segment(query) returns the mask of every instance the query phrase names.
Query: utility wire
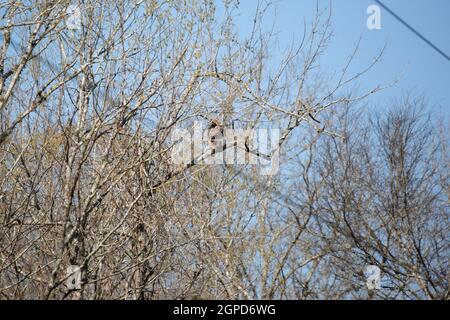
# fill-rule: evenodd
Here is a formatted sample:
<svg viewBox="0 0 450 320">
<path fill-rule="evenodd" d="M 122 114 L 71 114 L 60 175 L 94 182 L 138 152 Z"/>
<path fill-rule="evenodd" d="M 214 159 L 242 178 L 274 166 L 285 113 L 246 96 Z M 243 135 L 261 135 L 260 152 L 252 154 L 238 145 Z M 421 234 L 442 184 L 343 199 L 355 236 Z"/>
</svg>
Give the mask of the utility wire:
<svg viewBox="0 0 450 320">
<path fill-rule="evenodd" d="M 421 34 L 406 22 L 395 13 L 379 0 L 375 0 L 375 2 L 379 4 L 381 6 L 399 21 L 414 33 L 426 43 L 439 53 L 445 58 L 449 61 L 450 61 L 450 57 L 441 50 L 430 41 L 427 39 Z"/>
</svg>

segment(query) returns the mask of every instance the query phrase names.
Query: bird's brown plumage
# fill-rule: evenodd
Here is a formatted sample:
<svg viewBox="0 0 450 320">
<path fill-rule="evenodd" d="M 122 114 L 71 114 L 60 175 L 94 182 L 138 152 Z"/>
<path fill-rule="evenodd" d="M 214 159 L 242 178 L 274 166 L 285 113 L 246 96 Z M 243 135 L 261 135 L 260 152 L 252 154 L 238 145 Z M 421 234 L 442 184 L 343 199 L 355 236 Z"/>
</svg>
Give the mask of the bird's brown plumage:
<svg viewBox="0 0 450 320">
<path fill-rule="evenodd" d="M 208 129 L 208 141 L 209 145 L 213 152 L 213 153 L 220 150 L 219 149 L 223 146 L 223 139 L 224 141 L 223 133 L 224 135 L 223 128 L 224 130 L 222 123 L 217 119 L 213 119 L 210 124 L 209 128 Z"/>
</svg>

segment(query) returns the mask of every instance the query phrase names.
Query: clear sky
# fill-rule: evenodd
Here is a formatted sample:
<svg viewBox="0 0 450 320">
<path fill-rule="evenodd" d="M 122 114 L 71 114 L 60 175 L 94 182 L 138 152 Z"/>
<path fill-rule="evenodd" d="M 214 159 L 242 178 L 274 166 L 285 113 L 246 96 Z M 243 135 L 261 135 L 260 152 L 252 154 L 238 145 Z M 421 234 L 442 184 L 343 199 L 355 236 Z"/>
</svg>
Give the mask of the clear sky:
<svg viewBox="0 0 450 320">
<path fill-rule="evenodd" d="M 362 37 L 361 48 L 353 67 L 354 71 L 362 69 L 368 65 L 383 46 L 387 46 L 381 62 L 358 82 L 361 89 L 372 87 L 379 84 L 385 86 L 401 76 L 397 84 L 365 100 L 372 105 L 382 105 L 394 97 L 402 97 L 409 93 L 413 95 L 425 95 L 435 111 L 450 115 L 450 62 L 435 51 L 381 7 L 381 30 L 369 30 L 366 25 L 366 21 L 369 16 L 366 12 L 368 6 L 377 3 L 372 0 L 318 0 L 319 7 L 323 8 L 331 4 L 334 35 L 332 42 L 321 60 L 324 71 L 330 74 L 341 69 L 359 38 Z M 450 56 L 450 0 L 382 0 L 382 2 L 444 52 Z M 316 0 L 282 0 L 274 3 L 273 7 L 266 15 L 265 27 L 269 28 L 275 18 L 275 30 L 279 32 L 280 48 L 294 39 L 300 40 L 303 34 L 303 18 L 309 19 L 313 16 L 316 6 Z M 240 0 L 240 14 L 236 21 L 236 25 L 240 32 L 247 32 L 257 5 L 257 0 Z"/>
</svg>

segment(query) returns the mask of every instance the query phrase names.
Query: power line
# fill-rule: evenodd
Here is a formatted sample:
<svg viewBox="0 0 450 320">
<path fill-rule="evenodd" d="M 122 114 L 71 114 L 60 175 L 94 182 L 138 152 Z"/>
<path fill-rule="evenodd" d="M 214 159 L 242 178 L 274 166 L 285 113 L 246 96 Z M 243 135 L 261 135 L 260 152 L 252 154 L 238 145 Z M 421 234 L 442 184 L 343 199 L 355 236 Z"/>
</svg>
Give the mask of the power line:
<svg viewBox="0 0 450 320">
<path fill-rule="evenodd" d="M 439 53 L 445 58 L 449 61 L 450 61 L 450 57 L 441 50 L 430 41 L 421 34 L 395 13 L 385 5 L 379 0 L 375 0 L 375 2 L 379 4 L 381 6 L 399 21 L 405 26 L 409 29 L 421 39 Z"/>
</svg>

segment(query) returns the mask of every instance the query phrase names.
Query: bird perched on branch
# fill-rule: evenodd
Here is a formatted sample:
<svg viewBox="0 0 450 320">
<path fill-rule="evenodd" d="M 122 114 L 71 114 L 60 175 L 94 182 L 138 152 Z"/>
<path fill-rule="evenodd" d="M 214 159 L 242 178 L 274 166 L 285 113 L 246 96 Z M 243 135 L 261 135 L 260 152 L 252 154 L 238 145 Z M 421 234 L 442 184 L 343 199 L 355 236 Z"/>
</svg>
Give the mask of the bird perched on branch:
<svg viewBox="0 0 450 320">
<path fill-rule="evenodd" d="M 246 136 L 242 141 L 243 145 L 236 140 L 230 141 L 226 141 L 224 130 L 224 125 L 217 119 L 213 119 L 210 123 L 208 130 L 208 143 L 211 150 L 212 155 L 219 152 L 223 151 L 228 148 L 233 147 L 241 148 L 243 150 L 248 154 L 252 154 L 256 156 L 267 160 L 271 160 L 271 157 L 256 150 L 252 150 L 250 147 L 250 135 Z M 234 137 L 235 139 L 238 137 Z"/>
<path fill-rule="evenodd" d="M 222 123 L 217 119 L 213 119 L 210 124 L 208 128 L 208 142 L 209 146 L 211 149 L 213 154 L 217 151 L 222 151 L 222 150 L 224 146 L 224 127 Z"/>
</svg>

